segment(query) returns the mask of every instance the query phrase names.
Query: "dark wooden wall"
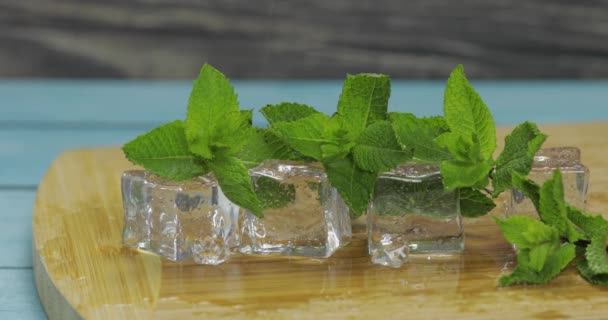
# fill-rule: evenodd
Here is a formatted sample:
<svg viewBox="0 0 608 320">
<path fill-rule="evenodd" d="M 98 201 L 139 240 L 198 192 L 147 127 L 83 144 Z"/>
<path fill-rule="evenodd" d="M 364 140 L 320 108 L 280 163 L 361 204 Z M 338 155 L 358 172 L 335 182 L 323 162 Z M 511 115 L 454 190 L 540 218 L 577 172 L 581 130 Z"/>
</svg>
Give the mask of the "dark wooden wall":
<svg viewBox="0 0 608 320">
<path fill-rule="evenodd" d="M 463 63 L 469 73 L 479 78 L 608 78 L 608 1 L 562 0 L 221 0 L 209 1 L 181 0 L 0 0 L 0 77 L 101 77 L 124 78 L 192 78 L 204 61 L 212 63 L 233 78 L 342 78 L 346 72 L 381 72 L 404 78 L 444 78 L 456 64 Z"/>
</svg>

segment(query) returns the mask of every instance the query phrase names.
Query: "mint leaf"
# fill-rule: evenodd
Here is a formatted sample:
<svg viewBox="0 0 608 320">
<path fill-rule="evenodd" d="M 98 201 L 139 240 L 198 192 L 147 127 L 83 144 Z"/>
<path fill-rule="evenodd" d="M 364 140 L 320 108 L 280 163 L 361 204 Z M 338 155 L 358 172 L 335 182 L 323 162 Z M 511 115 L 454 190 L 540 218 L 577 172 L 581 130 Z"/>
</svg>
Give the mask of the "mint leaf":
<svg viewBox="0 0 608 320">
<path fill-rule="evenodd" d="M 235 157 L 219 153 L 213 160 L 209 161 L 209 166 L 216 178 L 223 192 L 230 201 L 242 207 L 252 211 L 252 213 L 259 217 L 263 216 L 261 204 L 254 192 L 248 170 L 241 160 Z"/>
<path fill-rule="evenodd" d="M 240 119 L 241 119 L 240 123 L 248 126 L 251 126 L 253 122 L 253 109 L 250 109 L 246 110 L 239 110 L 240 114 Z"/>
<path fill-rule="evenodd" d="M 221 125 L 217 127 L 212 137 L 211 149 L 213 153 L 222 150 L 231 154 L 238 152 L 246 142 L 253 129 L 251 126 L 252 120 L 252 114 L 250 110 L 242 110 L 238 112 L 226 114 L 220 123 Z"/>
<path fill-rule="evenodd" d="M 339 158 L 343 158 L 351 152 L 351 150 L 355 145 L 355 139 L 354 132 L 352 129 L 352 125 L 346 121 L 344 117 L 339 114 L 334 114 L 327 123 L 324 134 L 324 137 L 328 143 L 322 146 L 322 156 L 324 162 L 331 161 Z"/>
<path fill-rule="evenodd" d="M 496 161 L 496 170 L 493 176 L 494 197 L 503 191 L 512 187 L 512 174 L 515 172 L 524 175 L 528 174 L 533 163 L 534 156 L 546 139 L 546 135 L 540 132 L 535 124 L 530 122 L 524 122 L 516 127 L 505 139 L 505 147 Z"/>
<path fill-rule="evenodd" d="M 531 261 L 530 263 L 529 251 L 526 249 L 521 249 L 518 253 L 518 264 L 515 270 L 510 275 L 502 276 L 499 280 L 499 285 L 504 286 L 508 286 L 516 284 L 545 284 L 557 276 L 575 257 L 575 246 L 571 244 L 567 244 L 560 247 L 556 250 L 547 255 L 544 265 L 540 271 L 535 271 L 530 267 Z"/>
<path fill-rule="evenodd" d="M 357 137 L 368 125 L 380 120 L 387 120 L 387 114 L 388 102 L 390 95 L 390 79 L 388 76 L 379 74 L 359 74 L 355 75 L 348 75 L 343 87 L 339 100 L 337 111 L 346 121 L 352 128 L 353 135 Z"/>
<path fill-rule="evenodd" d="M 366 210 L 373 191 L 376 178 L 376 174 L 359 169 L 350 156 L 340 159 L 325 164 L 325 170 L 330 182 L 338 191 L 355 216 L 358 217 Z"/>
<path fill-rule="evenodd" d="M 355 162 L 360 168 L 368 171 L 377 172 L 384 171 L 392 168 L 411 159 L 411 153 L 402 150 L 396 138 L 390 122 L 386 121 L 377 121 L 366 128 L 357 139 L 356 144 L 352 151 Z"/>
<path fill-rule="evenodd" d="M 440 169 L 444 184 L 447 190 L 452 190 L 459 187 L 476 187 L 483 188 L 487 183 L 487 178 L 488 174 L 492 168 L 492 162 L 483 162 L 477 163 L 468 161 L 454 160 L 449 160 L 441 162 Z"/>
<path fill-rule="evenodd" d="M 324 137 L 325 131 L 329 121 L 329 117 L 321 113 L 316 113 L 309 116 L 290 122 L 277 122 L 271 126 L 271 131 L 287 142 L 290 147 L 304 155 L 312 158 L 316 160 L 321 160 L 323 156 L 321 148 L 322 144 L 331 142 Z"/>
<path fill-rule="evenodd" d="M 256 128 L 250 132 L 250 135 L 243 146 L 234 156 L 240 160 L 246 168 L 254 168 L 262 162 L 269 159 L 284 160 L 300 160 L 299 158 L 287 144 L 281 139 L 268 130 Z"/>
<path fill-rule="evenodd" d="M 133 163 L 144 167 L 151 172 L 163 178 L 174 180 L 184 180 L 205 174 L 207 171 L 204 167 L 189 150 L 184 130 L 184 125 L 182 121 L 177 120 L 154 129 L 147 133 L 136 138 L 123 146 L 123 151 L 127 159 Z"/>
<path fill-rule="evenodd" d="M 524 176 L 516 172 L 512 173 L 512 181 L 513 187 L 521 192 L 525 196 L 531 200 L 535 207 L 538 213 L 540 210 L 540 187 L 533 181 L 528 179 Z"/>
<path fill-rule="evenodd" d="M 445 119 L 451 131 L 450 135 L 462 137 L 467 141 L 473 139 L 474 134 L 477 137 L 479 146 L 479 152 L 483 159 L 490 159 L 496 147 L 496 132 L 494 122 L 490 113 L 487 107 L 481 98 L 469 83 L 464 73 L 464 69 L 462 65 L 458 65 L 452 72 L 447 82 L 444 98 L 444 109 Z"/>
<path fill-rule="evenodd" d="M 290 184 L 284 184 L 279 181 L 269 177 L 261 176 L 255 182 L 255 191 L 257 196 L 261 203 L 262 207 L 266 209 L 271 208 L 281 208 L 295 201 L 296 191 L 294 185 Z"/>
<path fill-rule="evenodd" d="M 587 260 L 589 268 L 592 271 L 596 274 L 608 274 L 608 256 L 606 250 L 606 242 L 608 239 L 608 232 L 600 233 L 591 236 L 591 242 L 587 247 L 585 252 L 585 256 Z"/>
<path fill-rule="evenodd" d="M 544 224 L 539 220 L 526 216 L 516 215 L 504 220 L 495 218 L 495 220 L 499 226 L 503 235 L 508 242 L 514 244 L 520 249 L 531 249 L 543 243 L 556 243 L 559 245 L 560 240 L 558 230 L 555 228 Z"/>
<path fill-rule="evenodd" d="M 260 111 L 268 121 L 272 125 L 278 122 L 290 122 L 298 120 L 319 112 L 313 108 L 309 106 L 302 104 L 296 103 L 285 102 L 275 105 L 268 105 L 262 108 Z"/>
<path fill-rule="evenodd" d="M 412 114 L 406 113 L 390 113 L 389 117 L 398 141 L 402 148 L 413 154 L 413 158 L 416 160 L 433 162 L 450 159 L 453 157 L 447 149 L 436 142 L 436 138 L 449 130 L 443 117 L 418 118 Z"/>
<path fill-rule="evenodd" d="M 593 216 L 586 214 L 579 210 L 566 204 L 567 210 L 567 216 L 570 221 L 584 232 L 588 239 L 589 238 L 596 235 L 600 235 L 608 232 L 608 222 L 600 215 Z"/>
<path fill-rule="evenodd" d="M 588 261 L 582 258 L 577 264 L 577 268 L 582 277 L 592 284 L 599 285 L 608 285 L 608 273 L 598 274 L 593 271 L 589 266 Z"/>
<path fill-rule="evenodd" d="M 198 77 L 194 84 L 189 100 L 186 122 L 186 136 L 192 152 L 209 160 L 214 156 L 211 147 L 216 146 L 229 147 L 237 149 L 241 146 L 233 143 L 242 138 L 238 131 L 247 124 L 247 115 L 239 112 L 237 97 L 227 78 L 220 72 L 206 63 L 202 68 Z"/>
<path fill-rule="evenodd" d="M 568 214 L 564 198 L 563 186 L 561 174 L 559 170 L 555 170 L 553 173 L 553 177 L 544 183 L 540 190 L 539 214 L 543 222 L 554 227 L 559 231 L 561 235 L 569 239 L 570 242 L 574 242 L 583 237 L 576 229 L 573 223 L 568 218 Z"/>
<path fill-rule="evenodd" d="M 460 188 L 460 208 L 461 214 L 465 217 L 479 217 L 484 215 L 489 212 L 496 207 L 496 205 L 493 200 L 485 195 L 481 191 L 471 188 Z"/>
</svg>

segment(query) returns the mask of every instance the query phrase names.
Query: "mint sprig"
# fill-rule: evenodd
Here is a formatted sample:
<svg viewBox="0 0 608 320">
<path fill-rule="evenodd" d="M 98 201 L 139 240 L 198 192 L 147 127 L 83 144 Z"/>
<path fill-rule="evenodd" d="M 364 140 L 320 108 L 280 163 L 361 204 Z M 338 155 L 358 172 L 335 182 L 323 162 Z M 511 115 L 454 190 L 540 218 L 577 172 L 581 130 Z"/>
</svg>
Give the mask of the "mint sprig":
<svg viewBox="0 0 608 320">
<path fill-rule="evenodd" d="M 205 64 L 202 68 L 197 79 L 194 83 L 187 108 L 186 127 L 186 135 L 190 149 L 194 153 L 206 159 L 212 159 L 214 154 L 213 148 L 226 148 L 233 152 L 239 149 L 247 135 L 247 130 L 250 126 L 251 113 L 240 113 L 237 96 L 232 86 L 224 75 L 212 66 Z"/>
<path fill-rule="evenodd" d="M 450 131 L 437 138 L 439 145 L 447 147 L 455 158 L 451 160 L 441 162 L 441 170 L 446 188 L 451 190 L 460 187 L 485 186 L 487 177 L 494 164 L 492 156 L 496 148 L 496 132 L 494 122 L 489 110 L 481 98 L 469 83 L 464 73 L 464 68 L 460 64 L 452 72 L 447 82 L 444 99 L 444 108 L 445 120 Z"/>
<path fill-rule="evenodd" d="M 575 251 L 584 252 L 577 263 L 577 268 L 582 276 L 591 283 L 596 284 L 608 285 L 608 256 L 606 252 L 606 242 L 608 238 L 608 222 L 600 215 L 592 216 L 570 206 L 564 201 L 562 177 L 560 170 L 555 170 L 553 177 L 540 186 L 518 174 L 513 175 L 513 181 L 520 191 L 533 200 L 540 216 L 540 221 L 529 217 L 521 216 L 514 216 L 504 220 L 496 219 L 507 241 L 518 246 L 517 265 L 513 273 L 502 277 L 499 281 L 500 285 L 527 284 L 543 284 L 548 282 L 559 274 L 569 263 L 575 259 Z"/>
<path fill-rule="evenodd" d="M 204 64 L 194 85 L 189 100 L 186 122 L 176 121 L 157 128 L 126 144 L 123 149 L 127 159 L 166 179 L 181 180 L 192 178 L 210 172 L 214 174 L 225 195 L 234 203 L 251 211 L 258 216 L 262 216 L 262 207 L 253 190 L 248 171 L 256 162 L 275 154 L 275 146 L 268 144 L 251 126 L 252 110 L 239 110 L 237 97 L 232 86 L 224 75 L 210 65 Z"/>
<path fill-rule="evenodd" d="M 337 112 L 331 117 L 315 111 L 311 107 L 290 103 L 266 106 L 260 110 L 270 123 L 270 131 L 283 140 L 294 150 L 306 157 L 324 164 L 326 173 L 330 182 L 338 191 L 355 216 L 359 216 L 366 210 L 372 194 L 377 174 L 409 159 L 410 155 L 400 148 L 387 117 L 388 102 L 390 94 L 390 78 L 379 74 L 359 74 L 357 75 L 348 75 L 338 102 Z"/>
</svg>

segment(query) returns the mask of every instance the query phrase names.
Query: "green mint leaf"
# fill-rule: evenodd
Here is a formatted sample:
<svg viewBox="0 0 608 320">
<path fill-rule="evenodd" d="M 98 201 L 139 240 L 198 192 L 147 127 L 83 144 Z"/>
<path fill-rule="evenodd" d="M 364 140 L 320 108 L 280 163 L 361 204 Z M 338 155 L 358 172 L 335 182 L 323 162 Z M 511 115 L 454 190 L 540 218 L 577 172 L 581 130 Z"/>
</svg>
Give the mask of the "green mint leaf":
<svg viewBox="0 0 608 320">
<path fill-rule="evenodd" d="M 233 154 L 239 151 L 246 142 L 253 129 L 251 125 L 252 121 L 252 114 L 251 110 L 242 110 L 238 112 L 227 114 L 223 120 L 224 125 L 217 127 L 213 136 L 211 147 L 212 152 L 216 152 L 219 150 L 225 150 L 222 152 L 228 152 L 229 154 Z"/>
<path fill-rule="evenodd" d="M 575 257 L 575 246 L 572 244 L 567 244 L 560 247 L 555 251 L 547 255 L 544 265 L 540 271 L 536 271 L 530 268 L 530 264 L 529 249 L 520 249 L 518 253 L 518 264 L 516 268 L 511 274 L 503 276 L 499 279 L 499 285 L 504 286 L 508 286 L 518 284 L 545 284 L 557 276 Z"/>
<path fill-rule="evenodd" d="M 227 78 L 220 72 L 206 63 L 202 68 L 198 77 L 194 84 L 189 100 L 186 122 L 186 136 L 192 152 L 207 159 L 213 158 L 212 146 L 230 147 L 238 150 L 239 144 L 234 145 L 234 141 L 244 137 L 237 131 L 243 127 L 247 120 L 247 115 L 239 112 L 237 97 Z"/>
<path fill-rule="evenodd" d="M 248 170 L 241 160 L 235 157 L 219 153 L 214 159 L 208 162 L 210 168 L 214 174 L 223 192 L 229 200 L 243 208 L 249 210 L 254 214 L 259 217 L 263 216 L 261 203 L 254 192 Z"/>
<path fill-rule="evenodd" d="M 560 233 L 560 235 L 566 237 L 571 243 L 583 238 L 583 236 L 576 229 L 575 225 L 568 219 L 568 213 L 565 201 L 564 200 L 564 193 L 561 173 L 558 169 L 553 172 L 553 177 L 545 182 L 540 190 L 539 214 L 543 222 L 556 228 Z"/>
<path fill-rule="evenodd" d="M 260 201 L 262 206 L 264 209 L 273 208 L 281 208 L 295 201 L 295 195 L 296 193 L 294 185 L 290 184 L 284 184 L 277 180 L 268 177 L 262 176 L 255 181 L 255 191 L 257 196 Z"/>
<path fill-rule="evenodd" d="M 397 140 L 390 122 L 386 121 L 378 121 L 366 127 L 357 140 L 356 144 L 352 151 L 355 162 L 360 168 L 369 171 L 376 172 L 385 171 L 394 167 L 411 159 L 411 153 L 407 151 L 402 150 L 400 145 Z"/>
<path fill-rule="evenodd" d="M 387 114 L 388 102 L 390 95 L 390 79 L 388 76 L 379 74 L 358 74 L 356 75 L 348 75 L 343 87 L 339 100 L 338 107 L 338 114 L 341 115 L 352 128 L 354 136 L 357 137 L 368 125 L 380 120 L 387 120 Z"/>
<path fill-rule="evenodd" d="M 248 109 L 250 110 L 239 110 L 240 114 L 241 124 L 247 125 L 248 126 L 252 126 L 253 120 L 253 109 Z"/>
<path fill-rule="evenodd" d="M 528 179 L 524 176 L 516 172 L 512 173 L 512 181 L 513 187 L 519 191 L 525 196 L 531 200 L 535 207 L 538 213 L 540 210 L 540 187 L 533 181 Z"/>
<path fill-rule="evenodd" d="M 207 171 L 204 167 L 189 150 L 184 130 L 184 125 L 182 121 L 176 120 L 152 130 L 149 132 L 136 138 L 123 146 L 123 151 L 127 159 L 134 163 L 142 166 L 151 172 L 163 178 L 174 180 L 184 180 L 205 174 Z"/>
<path fill-rule="evenodd" d="M 311 107 L 306 105 L 297 103 L 284 102 L 276 105 L 268 105 L 262 108 L 260 111 L 267 120 L 272 125 L 279 122 L 292 122 L 309 116 L 316 113 L 320 113 Z"/>
<path fill-rule="evenodd" d="M 322 146 L 322 157 L 324 162 L 332 161 L 334 160 L 343 158 L 349 154 L 355 145 L 356 138 L 352 128 L 352 124 L 347 122 L 345 118 L 339 114 L 334 114 L 329 120 L 325 129 L 324 136 L 328 143 Z"/>
<path fill-rule="evenodd" d="M 588 239 L 596 235 L 600 235 L 608 232 L 608 222 L 600 215 L 593 216 L 583 213 L 582 211 L 568 205 L 567 206 L 567 215 L 569 220 L 581 230 L 583 231 Z"/>
<path fill-rule="evenodd" d="M 334 161 L 340 159 L 344 158 L 350 154 L 351 150 L 355 145 L 354 141 L 349 143 L 343 144 L 336 144 L 332 142 L 331 143 L 325 144 L 321 146 L 322 154 L 322 161 L 325 163 Z"/>
<path fill-rule="evenodd" d="M 460 188 L 460 206 L 461 214 L 465 217 L 478 217 L 482 216 L 486 214 L 496 207 L 496 205 L 493 200 L 485 195 L 480 191 L 473 188 Z"/>
<path fill-rule="evenodd" d="M 412 114 L 406 113 L 390 113 L 389 117 L 398 141 L 402 148 L 410 152 L 414 160 L 434 162 L 451 159 L 452 156 L 446 147 L 440 146 L 435 139 L 449 130 L 443 117 L 418 118 Z"/>
<path fill-rule="evenodd" d="M 604 285 L 604 286 L 608 285 L 608 273 L 598 274 L 593 271 L 589 266 L 588 261 L 582 258 L 577 264 L 577 269 L 583 278 L 589 282 L 596 285 Z"/>
<path fill-rule="evenodd" d="M 590 270 L 597 274 L 608 274 L 608 256 L 606 250 L 606 242 L 608 239 L 608 232 L 603 232 L 591 236 L 591 242 L 587 247 L 585 252 L 585 256 L 587 260 Z"/>
<path fill-rule="evenodd" d="M 504 220 L 494 218 L 505 238 L 508 242 L 515 245 L 520 249 L 531 249 L 543 243 L 555 243 L 559 245 L 560 241 L 558 229 L 544 224 L 541 221 L 527 216 L 522 216 L 516 215 Z"/>
<path fill-rule="evenodd" d="M 278 122 L 271 126 L 271 131 L 286 142 L 290 147 L 302 154 L 317 160 L 321 160 L 323 156 L 321 148 L 322 145 L 331 142 L 325 138 L 325 131 L 329 121 L 329 117 L 321 113 L 316 113 L 309 116 L 290 122 Z"/>
<path fill-rule="evenodd" d="M 441 146 L 447 148 L 454 159 L 464 161 L 476 163 L 491 161 L 491 158 L 484 158 L 481 153 L 481 146 L 478 138 L 476 134 L 467 137 L 458 135 L 450 132 L 447 132 L 437 137 L 435 141 Z"/>
<path fill-rule="evenodd" d="M 492 162 L 482 162 L 478 163 L 458 160 L 449 160 L 441 162 L 440 169 L 444 184 L 447 190 L 452 190 L 461 187 L 475 187 L 482 188 L 486 186 L 488 174 L 492 168 Z"/>
<path fill-rule="evenodd" d="M 243 146 L 234 156 L 242 161 L 243 165 L 248 168 L 252 168 L 255 167 L 265 160 L 273 159 L 280 160 L 301 160 L 301 157 L 295 154 L 293 150 L 281 139 L 267 129 L 261 129 L 257 128 L 250 131 L 250 134 Z"/>
<path fill-rule="evenodd" d="M 366 210 L 373 191 L 376 178 L 376 174 L 358 168 L 351 157 L 345 157 L 325 164 L 325 170 L 330 182 L 338 191 L 355 216 L 358 217 L 363 214 Z"/>
<path fill-rule="evenodd" d="M 506 189 L 512 188 L 512 174 L 515 172 L 525 176 L 529 173 L 533 162 L 534 156 L 548 136 L 541 133 L 535 124 L 530 122 L 524 122 L 516 127 L 505 139 L 505 145 L 504 149 L 501 153 L 496 162 L 496 170 L 493 176 L 492 182 L 494 189 L 494 196 L 496 196 Z"/>
<path fill-rule="evenodd" d="M 444 107 L 445 119 L 453 135 L 463 137 L 467 140 L 475 135 L 478 139 L 479 149 L 481 155 L 483 159 L 490 159 L 496 147 L 496 132 L 494 122 L 490 112 L 487 107 L 478 94 L 469 83 L 464 73 L 464 68 L 459 64 L 452 72 L 447 82 L 444 98 Z"/>
</svg>

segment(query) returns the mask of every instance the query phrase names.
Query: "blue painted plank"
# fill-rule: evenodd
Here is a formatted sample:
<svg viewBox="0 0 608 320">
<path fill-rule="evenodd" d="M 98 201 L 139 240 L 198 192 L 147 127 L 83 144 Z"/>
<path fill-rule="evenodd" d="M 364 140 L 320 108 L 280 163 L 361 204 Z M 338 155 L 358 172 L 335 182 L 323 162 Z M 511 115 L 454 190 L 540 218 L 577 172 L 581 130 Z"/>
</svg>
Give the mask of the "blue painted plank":
<svg viewBox="0 0 608 320">
<path fill-rule="evenodd" d="M 35 288 L 33 273 L 31 269 L 0 269 L 0 319 L 22 319 L 26 320 L 35 319 L 46 319 L 46 316 L 38 298 L 37 292 Z"/>
<path fill-rule="evenodd" d="M 0 225 L 0 269 L 9 267 L 14 268 L 32 267 L 32 209 L 35 197 L 35 191 L 0 191 L 0 209 L 0 219 L 2 222 Z"/>
<path fill-rule="evenodd" d="M 0 94 L 3 106 L 0 110 L 0 120 L 5 123 L 16 121 L 69 122 L 73 123 L 90 122 L 154 125 L 185 116 L 185 108 L 192 83 L 188 81 L 57 81 L 5 80 L 0 82 Z M 475 86 L 494 114 L 498 124 L 513 124 L 528 120 L 544 123 L 550 122 L 608 120 L 608 112 L 603 104 L 608 98 L 608 81 L 474 81 Z M 326 113 L 334 113 L 342 81 L 277 81 L 243 80 L 234 82 L 243 108 L 258 108 L 266 104 L 284 101 L 296 101 L 309 104 Z M 441 113 L 445 81 L 414 81 L 394 80 L 390 110 L 412 112 L 419 115 L 432 115 Z M 258 124 L 265 123 L 258 114 L 254 120 Z"/>
<path fill-rule="evenodd" d="M 0 185 L 13 185 L 17 186 L 28 185 L 37 185 L 52 162 L 63 150 L 91 146 L 121 145 L 140 134 L 145 130 L 117 130 L 113 131 L 103 130 L 92 130 L 82 131 L 60 130 L 43 131 L 29 130 L 0 130 Z"/>
</svg>

